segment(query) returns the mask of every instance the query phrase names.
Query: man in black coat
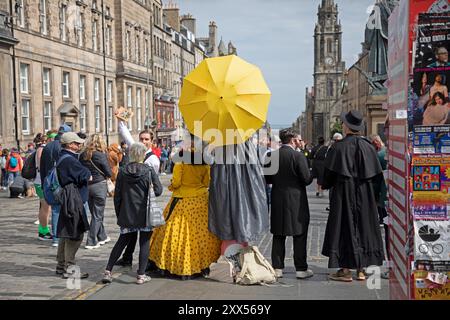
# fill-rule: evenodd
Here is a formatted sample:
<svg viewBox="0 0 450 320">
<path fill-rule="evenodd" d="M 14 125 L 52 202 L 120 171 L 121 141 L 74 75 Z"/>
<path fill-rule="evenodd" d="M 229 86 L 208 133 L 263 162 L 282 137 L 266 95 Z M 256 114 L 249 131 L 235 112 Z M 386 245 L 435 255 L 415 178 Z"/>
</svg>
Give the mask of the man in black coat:
<svg viewBox="0 0 450 320">
<path fill-rule="evenodd" d="M 292 129 L 285 129 L 280 132 L 280 137 L 282 144 L 281 148 L 270 155 L 273 162 L 275 158 L 279 160 L 279 168 L 277 174 L 265 176 L 268 183 L 273 185 L 271 197 L 271 233 L 273 234 L 272 255 L 272 264 L 278 277 L 282 277 L 284 267 L 285 251 L 285 242 L 287 236 L 292 236 L 294 244 L 294 263 L 296 270 L 296 277 L 300 279 L 308 278 L 313 276 L 313 272 L 308 269 L 307 258 L 307 236 L 310 216 L 306 188 L 306 186 L 312 183 L 312 179 L 306 158 L 302 152 L 297 152 L 295 149 L 297 144 L 302 143 L 300 135 Z"/>
<path fill-rule="evenodd" d="M 384 258 L 382 239 L 379 224 L 376 196 L 374 186 L 376 182 L 383 179 L 382 169 L 375 149 L 368 140 L 359 135 L 364 129 L 363 115 L 359 112 L 353 110 L 347 113 L 343 112 L 341 118 L 346 138 L 334 143 L 328 152 L 325 164 L 324 189 L 334 188 L 330 199 L 330 212 L 327 224 L 322 254 L 329 257 L 328 268 L 341 268 L 335 273 L 330 275 L 330 280 L 349 282 L 353 279 L 351 269 L 357 269 L 357 280 L 365 280 L 363 268 L 373 265 L 381 266 Z"/>
</svg>

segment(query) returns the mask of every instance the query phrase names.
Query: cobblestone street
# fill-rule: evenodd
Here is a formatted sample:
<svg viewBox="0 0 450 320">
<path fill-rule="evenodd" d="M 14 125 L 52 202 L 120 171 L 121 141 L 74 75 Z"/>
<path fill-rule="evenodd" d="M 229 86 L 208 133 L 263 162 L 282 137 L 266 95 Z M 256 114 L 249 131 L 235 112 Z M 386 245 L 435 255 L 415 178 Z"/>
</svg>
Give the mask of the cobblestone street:
<svg viewBox="0 0 450 320">
<path fill-rule="evenodd" d="M 317 199 L 311 186 L 309 192 L 311 219 L 308 242 L 308 261 L 315 274 L 313 278 L 301 281 L 296 279 L 292 256 L 292 239 L 288 237 L 285 274 L 279 284 L 269 287 L 257 286 L 247 287 L 205 279 L 186 281 L 154 277 L 149 283 L 139 286 L 134 285 L 136 264 L 131 268 L 114 268 L 115 279 L 111 285 L 105 286 L 99 282 L 113 245 L 118 237 L 118 230 L 111 197 L 108 199 L 105 218 L 106 230 L 112 241 L 99 249 L 91 250 L 84 249 L 84 242 L 76 256 L 82 271 L 90 274 L 89 278 L 81 281 L 81 290 L 70 290 L 66 288 L 67 281 L 55 275 L 55 264 L 56 248 L 51 247 L 51 242 L 39 241 L 37 237 L 37 226 L 33 224 L 37 217 L 38 199 L 9 199 L 6 192 L 0 193 L 1 208 L 0 213 L 0 242 L 2 246 L 0 253 L 0 299 L 191 299 L 322 299 L 388 299 L 388 281 L 381 279 L 381 290 L 369 290 L 364 282 L 342 283 L 330 282 L 327 278 L 327 258 L 320 254 L 328 215 L 325 209 L 327 205 L 327 196 Z M 272 235 L 268 232 L 255 243 L 270 261 Z M 167 188 L 171 176 L 160 176 L 165 188 L 163 194 L 158 200 L 163 207 L 171 195 Z"/>
</svg>

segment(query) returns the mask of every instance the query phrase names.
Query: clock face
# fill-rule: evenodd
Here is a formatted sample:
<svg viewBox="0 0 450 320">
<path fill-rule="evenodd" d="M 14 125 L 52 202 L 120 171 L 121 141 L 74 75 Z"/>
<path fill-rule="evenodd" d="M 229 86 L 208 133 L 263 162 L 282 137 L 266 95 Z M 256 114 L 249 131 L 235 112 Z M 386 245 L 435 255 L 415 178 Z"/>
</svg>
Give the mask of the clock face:
<svg viewBox="0 0 450 320">
<path fill-rule="evenodd" d="M 325 63 L 330 66 L 332 66 L 334 63 L 334 59 L 332 57 L 328 57 L 325 59 Z"/>
</svg>

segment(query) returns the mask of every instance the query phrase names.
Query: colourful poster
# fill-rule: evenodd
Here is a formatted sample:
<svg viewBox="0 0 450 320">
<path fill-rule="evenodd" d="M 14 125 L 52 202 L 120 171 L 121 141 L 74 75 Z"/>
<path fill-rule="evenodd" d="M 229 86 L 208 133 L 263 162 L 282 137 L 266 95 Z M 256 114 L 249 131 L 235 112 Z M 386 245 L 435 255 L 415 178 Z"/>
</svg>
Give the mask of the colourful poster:
<svg viewBox="0 0 450 320">
<path fill-rule="evenodd" d="M 447 220 L 450 201 L 450 156 L 432 155 L 415 155 L 412 160 L 412 176 L 413 204 L 412 208 L 413 214 L 415 220 Z"/>
<path fill-rule="evenodd" d="M 450 238 L 450 223 L 447 219 L 446 221 L 414 221 L 415 243 L 415 260 L 426 261 L 450 261 L 450 248 L 449 244 Z"/>
<path fill-rule="evenodd" d="M 435 272 L 422 270 L 414 271 L 414 284 L 415 300 L 450 300 L 450 272 Z"/>
</svg>

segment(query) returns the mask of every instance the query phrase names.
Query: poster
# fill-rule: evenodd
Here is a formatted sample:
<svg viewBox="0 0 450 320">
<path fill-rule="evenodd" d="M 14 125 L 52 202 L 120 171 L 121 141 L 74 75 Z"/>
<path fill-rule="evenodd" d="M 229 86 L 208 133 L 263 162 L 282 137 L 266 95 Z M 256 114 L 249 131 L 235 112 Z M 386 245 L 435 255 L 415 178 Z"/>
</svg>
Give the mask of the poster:
<svg viewBox="0 0 450 320">
<path fill-rule="evenodd" d="M 436 68 L 449 67 L 450 65 L 449 59 L 450 43 L 450 13 L 444 13 L 442 14 L 419 14 L 419 18 L 417 34 L 417 43 L 415 61 L 415 68 Z"/>
<path fill-rule="evenodd" d="M 414 291 L 416 300 L 450 300 L 450 272 L 438 272 L 422 270 L 418 270 L 414 272 Z"/>
<path fill-rule="evenodd" d="M 412 56 L 414 51 L 413 49 L 413 45 L 416 39 L 418 28 L 418 24 L 419 14 L 424 13 L 442 13 L 450 11 L 450 5 L 448 0 L 410 0 L 409 11 L 409 48 L 410 56 L 409 61 L 412 62 L 414 57 Z M 407 23 L 406 18 L 402 18 L 398 23 Z M 413 62 L 409 67 L 414 67 Z"/>
<path fill-rule="evenodd" d="M 428 261 L 450 261 L 450 252 L 449 248 L 450 234 L 450 224 L 448 220 L 444 221 L 414 221 L 415 243 L 415 260 Z"/>
<path fill-rule="evenodd" d="M 450 118 L 449 114 L 450 110 L 449 100 L 450 82 L 450 67 L 442 67 L 444 68 L 432 69 L 428 68 L 422 69 L 415 69 L 412 87 L 413 89 L 413 98 L 412 119 L 413 123 L 409 126 L 424 125 L 439 125 L 450 124 Z"/>
<path fill-rule="evenodd" d="M 443 125 L 441 126 L 414 126 L 413 133 L 413 150 L 414 154 L 450 154 L 450 125 Z"/>
<path fill-rule="evenodd" d="M 450 206 L 450 156 L 434 155 L 415 155 L 412 160 L 412 188 L 413 192 L 412 197 L 412 212 L 415 220 L 420 220 L 424 219 L 431 220 L 447 220 L 449 215 L 448 213 Z"/>
</svg>

